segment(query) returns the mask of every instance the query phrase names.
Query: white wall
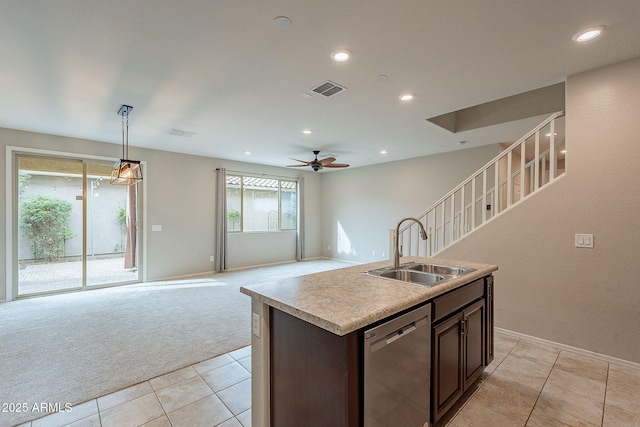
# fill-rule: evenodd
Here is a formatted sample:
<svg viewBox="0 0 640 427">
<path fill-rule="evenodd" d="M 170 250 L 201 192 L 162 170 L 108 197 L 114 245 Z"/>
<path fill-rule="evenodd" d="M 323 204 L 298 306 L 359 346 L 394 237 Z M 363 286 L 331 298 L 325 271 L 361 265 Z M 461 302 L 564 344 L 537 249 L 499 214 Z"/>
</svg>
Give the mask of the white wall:
<svg viewBox="0 0 640 427">
<path fill-rule="evenodd" d="M 640 363 L 640 191 L 640 58 L 627 62 L 569 77 L 567 81 L 566 112 L 567 174 L 556 183 L 442 253 L 443 258 L 470 260 L 500 265 L 496 274 L 496 325 L 503 328 L 634 362 Z M 578 249 L 574 247 L 574 233 L 594 233 L 594 249 Z"/>
<path fill-rule="evenodd" d="M 323 236 L 322 251 L 325 256 L 357 262 L 371 262 L 389 258 L 389 230 L 395 229 L 398 221 L 407 216 L 416 216 L 442 197 L 478 169 L 499 154 L 499 145 L 486 146 L 455 151 L 442 154 L 357 168 L 324 175 L 322 195 L 322 224 Z"/>
<path fill-rule="evenodd" d="M 235 269 L 248 266 L 255 266 L 272 264 L 295 260 L 296 256 L 296 231 L 284 231 L 280 232 L 233 233 L 228 235 L 228 250 L 229 260 L 227 265 L 228 269 Z"/>
<path fill-rule="evenodd" d="M 305 189 L 308 196 L 304 199 L 307 213 L 305 249 L 307 258 L 321 257 L 319 196 L 321 187 L 321 177 L 313 172 L 243 163 L 203 157 L 130 147 L 130 157 L 146 161 L 145 173 L 147 209 L 147 223 L 142 225 L 147 231 L 146 259 L 147 281 L 213 271 L 214 264 L 209 260 L 215 249 L 215 169 L 221 167 L 234 170 L 290 177 L 305 176 Z M 6 178 L 6 146 L 22 147 L 85 155 L 111 157 L 115 161 L 121 149 L 120 145 L 0 128 L 0 144 L 2 148 L 1 176 Z M 229 260 L 234 267 L 249 266 L 254 262 L 261 261 L 264 247 L 278 248 L 282 242 L 279 236 L 274 234 L 271 246 L 264 236 L 255 236 L 260 241 L 257 245 L 246 244 L 243 250 L 244 261 Z M 0 241 L 5 242 L 7 237 L 6 194 L 6 185 L 0 185 L 0 222 L 6 225 L 0 229 Z M 6 294 L 6 244 L 0 250 L 0 301 Z M 285 255 L 264 262 L 278 262 L 295 259 L 295 249 L 282 251 Z M 162 232 L 151 232 L 151 225 L 162 225 Z M 189 171 L 168 175 L 168 170 Z"/>
</svg>

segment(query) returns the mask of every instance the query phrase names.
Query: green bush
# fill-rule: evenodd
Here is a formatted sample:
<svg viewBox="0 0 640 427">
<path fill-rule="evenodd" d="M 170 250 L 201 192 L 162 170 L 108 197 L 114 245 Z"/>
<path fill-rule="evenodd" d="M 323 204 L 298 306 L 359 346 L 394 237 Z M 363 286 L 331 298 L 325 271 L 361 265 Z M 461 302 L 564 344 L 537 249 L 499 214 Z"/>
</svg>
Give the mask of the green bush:
<svg viewBox="0 0 640 427">
<path fill-rule="evenodd" d="M 115 249 L 114 247 L 114 252 L 124 252 L 125 244 L 125 239 L 127 227 L 126 221 L 127 221 L 126 215 L 127 217 L 126 209 L 121 207 L 117 210 L 116 220 L 120 227 L 120 244 L 116 244 Z"/>
<path fill-rule="evenodd" d="M 65 241 L 74 237 L 70 224 L 72 205 L 63 200 L 41 195 L 23 202 L 20 207 L 24 233 L 31 243 L 35 259 L 44 259 L 49 262 L 59 261 L 65 254 Z"/>
<path fill-rule="evenodd" d="M 241 216 L 240 212 L 234 209 L 230 209 L 227 213 L 227 219 L 231 224 L 231 230 L 229 231 L 236 231 L 236 225 L 240 223 Z"/>
</svg>

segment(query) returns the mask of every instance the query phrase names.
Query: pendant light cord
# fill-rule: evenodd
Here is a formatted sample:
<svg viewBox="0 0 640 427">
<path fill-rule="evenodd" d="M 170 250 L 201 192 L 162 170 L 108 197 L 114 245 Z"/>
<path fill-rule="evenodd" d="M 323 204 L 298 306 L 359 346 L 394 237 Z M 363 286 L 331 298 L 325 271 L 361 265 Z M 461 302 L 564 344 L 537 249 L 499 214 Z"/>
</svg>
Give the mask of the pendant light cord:
<svg viewBox="0 0 640 427">
<path fill-rule="evenodd" d="M 128 110 L 124 110 L 122 116 L 122 130 L 123 152 L 123 159 L 128 159 L 128 143 L 129 121 L 129 115 Z M 126 125 L 125 122 L 125 115 L 126 117 Z M 126 128 L 126 133 L 125 131 Z M 126 134 L 126 139 L 125 137 Z"/>
</svg>

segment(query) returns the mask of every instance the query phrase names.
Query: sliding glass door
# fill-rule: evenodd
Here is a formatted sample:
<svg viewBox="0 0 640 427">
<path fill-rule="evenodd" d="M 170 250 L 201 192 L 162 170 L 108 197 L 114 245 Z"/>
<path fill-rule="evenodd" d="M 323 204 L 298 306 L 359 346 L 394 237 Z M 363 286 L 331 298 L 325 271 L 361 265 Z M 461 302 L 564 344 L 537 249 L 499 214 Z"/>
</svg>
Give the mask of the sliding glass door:
<svg viewBox="0 0 640 427">
<path fill-rule="evenodd" d="M 18 154 L 16 158 L 17 188 L 14 211 L 17 215 L 16 245 L 17 249 L 17 297 L 85 289 L 139 281 L 139 253 L 137 219 L 140 211 L 137 186 L 125 187 L 109 185 L 109 177 L 112 166 L 110 162 L 24 154 Z"/>
<path fill-rule="evenodd" d="M 109 180 L 113 164 L 87 163 L 86 187 L 87 191 L 86 234 L 86 286 L 101 286 L 138 280 L 137 249 L 137 185 L 129 187 L 109 185 Z"/>
</svg>

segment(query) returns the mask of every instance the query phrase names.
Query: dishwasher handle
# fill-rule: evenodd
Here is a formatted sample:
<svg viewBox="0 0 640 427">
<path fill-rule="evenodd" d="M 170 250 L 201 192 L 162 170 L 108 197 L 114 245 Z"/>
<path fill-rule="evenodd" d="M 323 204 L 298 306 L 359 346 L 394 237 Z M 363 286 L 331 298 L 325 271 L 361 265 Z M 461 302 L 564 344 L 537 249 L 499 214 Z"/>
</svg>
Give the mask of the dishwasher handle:
<svg viewBox="0 0 640 427">
<path fill-rule="evenodd" d="M 415 322 L 410 323 L 410 324 L 405 326 L 386 336 L 386 344 L 389 344 L 404 336 L 405 335 L 410 333 L 416 330 L 416 326 Z"/>
<path fill-rule="evenodd" d="M 382 348 L 383 348 L 397 340 L 408 335 L 424 325 L 429 323 L 429 318 L 430 317 L 426 316 L 422 318 L 397 329 L 376 341 L 371 343 L 370 347 L 370 353 L 377 351 Z"/>
</svg>

